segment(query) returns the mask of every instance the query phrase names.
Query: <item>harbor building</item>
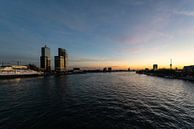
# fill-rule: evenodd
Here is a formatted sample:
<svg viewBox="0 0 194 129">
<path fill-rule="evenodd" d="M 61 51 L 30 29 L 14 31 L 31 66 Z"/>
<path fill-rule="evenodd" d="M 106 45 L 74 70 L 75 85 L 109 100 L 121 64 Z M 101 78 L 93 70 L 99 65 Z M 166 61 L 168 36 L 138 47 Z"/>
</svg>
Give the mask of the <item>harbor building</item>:
<svg viewBox="0 0 194 129">
<path fill-rule="evenodd" d="M 51 61 L 50 48 L 48 48 L 45 44 L 45 46 L 41 48 L 41 54 L 40 61 L 40 65 L 41 69 L 43 69 L 45 71 L 50 71 L 51 69 Z"/>
<path fill-rule="evenodd" d="M 63 72 L 67 71 L 67 55 L 66 50 L 62 48 L 58 48 L 58 56 L 55 56 L 55 70 L 58 72 Z"/>
</svg>

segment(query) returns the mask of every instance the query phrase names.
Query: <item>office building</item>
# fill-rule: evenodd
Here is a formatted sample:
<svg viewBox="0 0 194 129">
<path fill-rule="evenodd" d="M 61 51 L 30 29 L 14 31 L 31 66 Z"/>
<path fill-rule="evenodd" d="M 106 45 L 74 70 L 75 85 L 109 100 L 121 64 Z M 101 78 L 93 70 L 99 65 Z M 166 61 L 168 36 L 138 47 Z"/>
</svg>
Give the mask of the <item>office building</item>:
<svg viewBox="0 0 194 129">
<path fill-rule="evenodd" d="M 55 69 L 56 71 L 60 71 L 61 73 L 61 71 L 65 71 L 64 58 L 63 56 L 55 56 Z"/>
<path fill-rule="evenodd" d="M 66 50 L 62 48 L 58 48 L 58 56 L 66 56 Z"/>
<path fill-rule="evenodd" d="M 59 72 L 67 71 L 67 54 L 65 49 L 59 48 L 58 49 L 58 56 L 55 56 L 55 69 L 58 73 Z"/>
<path fill-rule="evenodd" d="M 45 44 L 45 46 L 41 48 L 41 54 L 40 61 L 40 65 L 41 69 L 43 69 L 45 71 L 50 71 L 51 69 L 51 61 L 50 48 L 48 48 Z"/>
</svg>

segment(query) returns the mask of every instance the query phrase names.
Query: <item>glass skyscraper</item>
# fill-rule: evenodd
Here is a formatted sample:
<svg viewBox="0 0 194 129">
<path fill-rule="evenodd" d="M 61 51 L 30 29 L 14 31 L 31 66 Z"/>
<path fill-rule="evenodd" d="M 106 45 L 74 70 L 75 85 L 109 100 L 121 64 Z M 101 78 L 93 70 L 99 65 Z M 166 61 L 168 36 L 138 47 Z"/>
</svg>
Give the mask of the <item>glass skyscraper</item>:
<svg viewBox="0 0 194 129">
<path fill-rule="evenodd" d="M 45 71 L 50 71 L 51 69 L 51 61 L 50 48 L 48 48 L 45 44 L 45 46 L 41 48 L 41 54 L 40 61 L 40 65 L 41 69 L 43 69 Z"/>
<path fill-rule="evenodd" d="M 58 56 L 55 56 L 55 70 L 59 72 L 66 71 L 67 69 L 67 54 L 65 49 L 59 48 L 58 49 Z"/>
</svg>

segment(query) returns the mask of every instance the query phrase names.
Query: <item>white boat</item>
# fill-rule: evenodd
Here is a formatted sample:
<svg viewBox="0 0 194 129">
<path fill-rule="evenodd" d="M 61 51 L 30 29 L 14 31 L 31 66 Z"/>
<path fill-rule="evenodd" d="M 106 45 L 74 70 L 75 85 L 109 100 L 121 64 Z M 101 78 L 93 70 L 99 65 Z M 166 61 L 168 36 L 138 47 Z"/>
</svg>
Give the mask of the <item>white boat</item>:
<svg viewBox="0 0 194 129">
<path fill-rule="evenodd" d="M 0 77 L 3 78 L 1 77 L 6 78 L 7 76 L 7 78 L 11 77 L 11 78 L 15 77 L 19 77 L 32 76 L 36 76 L 43 75 L 43 73 L 38 71 L 35 71 L 30 69 L 29 70 L 27 66 L 1 66 L 0 69 Z"/>
</svg>

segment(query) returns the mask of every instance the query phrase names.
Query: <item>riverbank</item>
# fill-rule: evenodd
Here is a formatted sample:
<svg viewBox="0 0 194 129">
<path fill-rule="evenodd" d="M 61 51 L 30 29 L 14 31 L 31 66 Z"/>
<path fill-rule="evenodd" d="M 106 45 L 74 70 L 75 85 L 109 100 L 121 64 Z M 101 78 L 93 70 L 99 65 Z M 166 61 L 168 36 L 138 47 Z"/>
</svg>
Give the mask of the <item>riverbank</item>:
<svg viewBox="0 0 194 129">
<path fill-rule="evenodd" d="M 173 79 L 179 79 L 187 81 L 194 81 L 194 74 L 192 73 L 187 73 L 183 71 L 178 71 L 167 69 L 163 69 L 159 70 L 140 70 L 135 72 L 138 74 L 144 74 L 150 76 L 155 76 L 164 78 Z"/>
<path fill-rule="evenodd" d="M 48 76 L 60 76 L 71 75 L 80 74 L 95 73 L 105 73 L 120 72 L 131 72 L 133 71 L 121 70 L 115 70 L 107 72 L 105 72 L 101 70 L 83 70 L 85 71 L 80 71 L 72 72 L 74 71 L 62 72 L 50 72 L 39 74 L 8 74 L 0 75 L 0 79 L 7 79 L 22 78 L 37 77 L 43 76 L 41 77 Z"/>
<path fill-rule="evenodd" d="M 27 75 L 0 75 L 0 79 L 7 79 L 20 78 L 24 78 L 35 77 L 44 76 L 41 74 L 29 74 Z"/>
</svg>

